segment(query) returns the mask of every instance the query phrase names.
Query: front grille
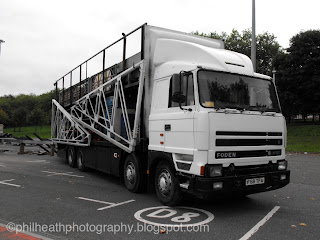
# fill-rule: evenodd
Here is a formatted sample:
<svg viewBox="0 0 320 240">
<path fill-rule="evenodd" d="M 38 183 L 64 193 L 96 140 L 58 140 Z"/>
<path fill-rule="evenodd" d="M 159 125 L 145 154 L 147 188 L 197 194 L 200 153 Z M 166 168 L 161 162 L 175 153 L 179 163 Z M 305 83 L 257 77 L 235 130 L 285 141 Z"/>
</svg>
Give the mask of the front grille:
<svg viewBox="0 0 320 240">
<path fill-rule="evenodd" d="M 261 146 L 278 145 L 282 145 L 282 139 L 216 139 L 216 146 Z"/>
<path fill-rule="evenodd" d="M 244 151 L 218 151 L 215 153 L 215 157 L 216 159 L 235 158 L 240 158 L 257 157 L 274 156 L 278 156 L 282 154 L 282 150 L 280 149 L 275 149 L 273 150 L 262 150 Z"/>
<path fill-rule="evenodd" d="M 225 151 L 218 151 L 214 154 L 216 159 L 234 158 L 248 158 L 259 157 L 274 156 L 278 156 L 282 154 L 282 150 L 277 148 L 283 145 L 283 139 L 278 136 L 282 136 L 282 132 L 256 132 L 234 131 L 216 131 L 217 138 L 214 144 L 218 147 L 234 147 L 243 146 L 249 147 L 266 146 L 274 146 L 274 149 L 268 150 L 262 149 L 260 150 L 255 147 L 255 150 L 237 151 L 229 151 L 231 150 Z M 229 137 L 223 137 L 221 136 L 231 136 Z M 279 138 L 269 138 L 272 137 L 278 137 Z M 219 148 L 216 150 L 220 150 Z"/>
<path fill-rule="evenodd" d="M 217 130 L 216 135 L 221 136 L 225 135 L 226 136 L 282 136 L 282 132 L 250 132 L 232 131 L 218 131 Z"/>
</svg>

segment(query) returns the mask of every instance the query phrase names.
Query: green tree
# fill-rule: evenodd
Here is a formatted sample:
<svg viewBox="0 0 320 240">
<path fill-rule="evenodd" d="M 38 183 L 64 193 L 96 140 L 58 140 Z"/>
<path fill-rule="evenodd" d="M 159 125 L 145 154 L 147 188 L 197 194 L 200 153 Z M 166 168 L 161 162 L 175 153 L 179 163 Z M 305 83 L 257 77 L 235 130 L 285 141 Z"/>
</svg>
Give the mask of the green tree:
<svg viewBox="0 0 320 240">
<path fill-rule="evenodd" d="M 4 110 L 0 109 L 0 124 L 2 124 L 6 125 L 8 123 L 9 119 L 9 118 L 7 114 Z"/>
<path fill-rule="evenodd" d="M 27 125 L 26 120 L 27 111 L 25 107 L 21 106 L 22 107 L 17 108 L 12 111 L 12 115 L 10 119 L 10 121 L 14 128 L 14 131 L 16 131 L 16 128 L 19 127 L 19 131 L 21 131 L 21 127 Z"/>
<path fill-rule="evenodd" d="M 257 35 L 256 40 L 257 38 L 257 72 L 271 76 L 272 75 L 273 63 L 274 60 L 277 55 L 282 52 L 281 46 L 279 44 L 276 40 L 276 38 L 272 33 L 265 32 L 265 33 Z M 208 34 L 196 32 L 194 34 L 211 38 L 222 40 L 225 42 L 225 48 L 229 50 L 241 53 L 247 55 L 249 58 L 251 55 L 251 30 L 249 29 L 242 31 L 242 33 L 234 29 L 233 29 L 229 36 L 225 31 L 220 34 L 216 32 L 212 32 Z"/>
<path fill-rule="evenodd" d="M 302 114 L 304 118 L 309 114 L 320 113 L 320 68 L 319 70 L 320 62 L 320 30 L 308 30 L 310 31 L 301 32 L 291 38 L 290 42 L 290 46 L 287 50 L 287 54 L 279 55 L 275 61 L 275 66 L 277 70 L 277 84 L 282 105 L 286 112 L 287 117 L 298 114 Z"/>
<path fill-rule="evenodd" d="M 51 120 L 52 106 L 52 99 L 56 98 L 55 97 L 55 90 L 52 90 L 52 91 L 42 94 L 39 96 L 38 97 L 38 103 L 40 108 L 43 112 L 44 113 L 43 120 L 43 124 L 50 124 Z"/>
<path fill-rule="evenodd" d="M 16 127 L 36 125 L 40 123 L 34 118 L 28 118 L 28 120 L 26 115 L 29 115 L 34 109 L 38 108 L 43 116 L 41 114 L 41 124 L 50 124 L 51 118 L 51 102 L 55 95 L 55 90 L 37 96 L 33 94 L 28 95 L 22 94 L 16 96 L 8 95 L 0 97 L 0 108 L 6 113 L 8 117 L 7 126 L 16 128 Z"/>
<path fill-rule="evenodd" d="M 37 132 L 37 127 L 40 126 L 41 128 L 44 122 L 45 114 L 43 110 L 39 107 L 34 108 L 32 111 L 28 113 L 27 118 L 27 122 L 31 125 L 35 125 L 35 132 Z"/>
<path fill-rule="evenodd" d="M 12 110 L 14 109 L 13 104 L 14 100 L 14 96 L 10 95 L 5 95 L 7 96 L 0 97 L 0 109 L 1 109 L 7 114 L 8 118 L 7 125 L 9 126 L 13 126 L 10 121 L 12 114 Z"/>
</svg>

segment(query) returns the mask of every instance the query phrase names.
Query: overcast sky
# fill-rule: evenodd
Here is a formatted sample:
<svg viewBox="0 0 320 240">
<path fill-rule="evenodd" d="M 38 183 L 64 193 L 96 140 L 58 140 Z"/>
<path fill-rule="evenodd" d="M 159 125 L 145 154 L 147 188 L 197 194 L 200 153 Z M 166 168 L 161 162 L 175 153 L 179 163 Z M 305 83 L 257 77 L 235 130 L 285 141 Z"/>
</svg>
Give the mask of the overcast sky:
<svg viewBox="0 0 320 240">
<path fill-rule="evenodd" d="M 13 0 L 0 0 L 0 38 L 6 42 L 1 46 L 0 65 L 0 96 L 8 94 L 31 93 L 40 94 L 53 89 L 53 83 L 73 68 L 94 54 L 121 37 L 122 32 L 127 33 L 146 22 L 151 25 L 167 28 L 184 32 L 192 32 L 197 31 L 207 33 L 215 31 L 220 32 L 224 31 L 228 33 L 234 28 L 240 31 L 251 27 L 251 9 L 252 0 L 145 0 Z M 320 29 L 319 1 L 313 0 L 298 1 L 294 0 L 256 0 L 256 28 L 257 34 L 265 32 L 273 33 L 282 47 L 287 48 L 291 37 L 303 30 Z"/>
</svg>

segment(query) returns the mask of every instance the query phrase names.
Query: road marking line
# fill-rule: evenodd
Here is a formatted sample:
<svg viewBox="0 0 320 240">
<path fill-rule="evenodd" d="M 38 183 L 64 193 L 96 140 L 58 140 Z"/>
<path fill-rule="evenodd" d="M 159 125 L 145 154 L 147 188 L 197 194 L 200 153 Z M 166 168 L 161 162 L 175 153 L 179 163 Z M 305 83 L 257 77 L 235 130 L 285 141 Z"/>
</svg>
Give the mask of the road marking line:
<svg viewBox="0 0 320 240">
<path fill-rule="evenodd" d="M 80 197 L 76 197 L 76 198 L 89 201 L 101 203 L 106 204 L 111 204 L 111 205 L 115 203 L 113 203 L 103 201 L 97 200 L 86 198 Z"/>
<path fill-rule="evenodd" d="M 8 180 L 4 180 L 1 182 L 3 182 L 13 181 L 15 179 L 12 179 Z"/>
<path fill-rule="evenodd" d="M 114 207 L 125 204 L 135 201 L 136 200 L 130 200 L 123 202 L 119 203 L 104 207 L 97 209 L 97 210 L 101 211 L 99 210 L 103 210 Z"/>
<path fill-rule="evenodd" d="M 46 176 L 62 175 L 66 176 L 79 177 L 85 177 L 83 176 L 82 176 L 70 174 L 68 174 L 73 172 L 64 173 L 60 173 L 47 171 L 42 171 L 40 172 L 50 173 L 50 174 Z"/>
<path fill-rule="evenodd" d="M 257 232 L 259 228 L 265 224 L 280 208 L 280 206 L 276 206 L 261 220 L 249 231 L 241 238 L 239 239 L 242 240 L 246 240 L 250 238 L 250 237 L 254 235 L 253 234 Z"/>
<path fill-rule="evenodd" d="M 86 200 L 88 201 L 101 203 L 109 205 L 109 206 L 104 207 L 97 209 L 99 211 L 114 207 L 129 203 L 134 201 L 136 200 L 130 200 L 123 202 L 117 203 L 113 203 L 97 200 L 81 197 L 75 197 L 82 200 Z"/>
<path fill-rule="evenodd" d="M 11 180 L 6 180 L 0 181 L 0 184 L 12 186 L 17 187 L 21 187 L 21 185 L 12 184 L 8 183 L 7 182 L 15 180 L 16 179 L 9 179 Z"/>
<path fill-rule="evenodd" d="M 32 161 L 25 161 L 27 162 L 34 163 L 43 162 L 47 162 L 47 160 L 34 160 Z"/>
</svg>

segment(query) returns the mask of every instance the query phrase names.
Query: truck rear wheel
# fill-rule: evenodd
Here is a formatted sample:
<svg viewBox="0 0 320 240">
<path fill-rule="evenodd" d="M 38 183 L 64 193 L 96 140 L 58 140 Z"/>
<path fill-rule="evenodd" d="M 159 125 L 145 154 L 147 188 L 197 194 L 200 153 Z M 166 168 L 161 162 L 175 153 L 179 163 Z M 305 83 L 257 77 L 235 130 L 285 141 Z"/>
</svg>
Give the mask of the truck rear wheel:
<svg viewBox="0 0 320 240">
<path fill-rule="evenodd" d="M 83 149 L 79 148 L 77 154 L 77 165 L 79 170 L 83 172 L 86 171 L 86 168 L 84 164 L 84 158 Z"/>
<path fill-rule="evenodd" d="M 124 166 L 124 181 L 127 189 L 131 192 L 136 193 L 141 192 L 145 190 L 147 185 L 146 176 L 147 175 L 143 173 L 141 168 L 142 166 L 138 158 L 138 157 L 133 154 L 131 154 L 126 158 Z"/>
<path fill-rule="evenodd" d="M 67 157 L 68 165 L 73 168 L 76 167 L 76 158 L 75 149 L 74 147 L 70 147 L 69 146 L 68 151 Z"/>
<path fill-rule="evenodd" d="M 178 179 L 175 174 L 175 171 L 171 165 L 165 161 L 161 161 L 157 167 L 155 175 L 155 184 L 156 192 L 157 196 L 161 203 L 165 205 L 172 206 L 176 205 L 180 202 L 182 198 L 182 194 L 180 188 Z"/>
</svg>

